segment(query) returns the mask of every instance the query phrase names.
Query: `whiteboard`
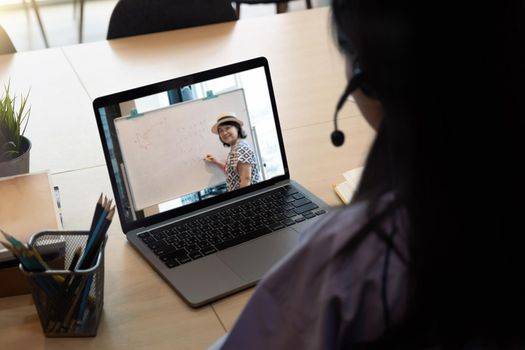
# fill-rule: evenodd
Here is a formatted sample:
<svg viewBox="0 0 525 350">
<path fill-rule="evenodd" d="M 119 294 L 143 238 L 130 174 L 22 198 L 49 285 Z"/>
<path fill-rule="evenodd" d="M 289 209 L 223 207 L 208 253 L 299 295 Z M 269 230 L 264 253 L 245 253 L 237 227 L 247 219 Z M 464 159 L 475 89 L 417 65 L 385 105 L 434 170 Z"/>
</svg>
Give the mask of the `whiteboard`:
<svg viewBox="0 0 525 350">
<path fill-rule="evenodd" d="M 225 183 L 225 173 L 215 165 L 203 160 L 206 154 L 212 154 L 221 162 L 225 161 L 230 148 L 224 147 L 218 136 L 210 131 L 219 114 L 233 111 L 244 123 L 243 128 L 247 134 L 246 142 L 254 147 L 250 124 L 243 89 L 238 89 L 212 98 L 188 101 L 145 113 L 137 117 L 121 117 L 114 120 L 134 209 L 139 210 L 180 197 L 187 194 Z"/>
</svg>

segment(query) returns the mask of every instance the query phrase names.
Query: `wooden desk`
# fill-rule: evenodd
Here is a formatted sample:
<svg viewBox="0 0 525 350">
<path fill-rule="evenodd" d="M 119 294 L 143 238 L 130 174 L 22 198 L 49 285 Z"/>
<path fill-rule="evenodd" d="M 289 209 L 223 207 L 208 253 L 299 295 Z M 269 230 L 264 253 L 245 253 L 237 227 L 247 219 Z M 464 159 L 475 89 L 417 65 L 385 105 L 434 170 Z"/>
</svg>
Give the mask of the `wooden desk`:
<svg viewBox="0 0 525 350">
<path fill-rule="evenodd" d="M 77 348 L 112 349 L 204 349 L 224 334 L 224 330 L 210 306 L 194 309 L 187 306 L 160 277 L 149 266 L 127 242 L 117 219 L 110 227 L 109 238 L 106 249 L 104 313 L 96 337 L 79 339 L 71 338 L 60 339 L 44 338 L 36 311 L 29 295 L 6 298 L 0 298 L 0 342 L 2 349 L 13 349 L 22 346 L 30 348 L 62 349 Z M 53 182 L 61 188 L 65 229 L 80 229 L 89 227 L 94 204 L 100 192 L 111 193 L 111 187 L 105 166 L 53 175 Z"/>
<path fill-rule="evenodd" d="M 72 68 L 61 49 L 49 49 L 39 51 L 23 52 L 12 55 L 0 55 L 0 80 L 4 85 L 11 81 L 11 93 L 24 94 L 31 88 L 29 100 L 31 106 L 31 113 L 26 133 L 32 144 L 30 159 L 30 172 L 46 170 L 54 172 L 67 171 L 105 164 L 103 154 L 93 113 L 90 100 Z"/>
<path fill-rule="evenodd" d="M 329 12 L 326 7 L 311 10 L 213 25 L 121 39 L 66 47 L 64 51 L 92 99 L 102 95 L 172 78 L 260 56 L 268 57 L 282 129 L 289 129 L 331 120 L 337 100 L 345 88 L 345 80 L 343 59 L 334 44 L 329 21 Z M 350 103 L 342 112 L 341 118 L 360 114 Z"/>
<path fill-rule="evenodd" d="M 286 148 L 292 176 L 331 205 L 340 204 L 330 185 L 344 180 L 341 173 L 362 164 L 373 133 L 360 116 L 355 104 L 348 102 L 342 112 L 340 124 L 348 139 L 342 149 L 331 146 L 329 136 L 333 126 L 332 118 L 336 102 L 345 85 L 343 62 L 333 43 L 330 32 L 327 8 L 313 10 L 117 40 L 67 47 L 63 49 L 64 57 L 56 50 L 38 51 L 34 56 L 55 56 L 57 63 L 48 63 L 58 71 L 69 67 L 57 67 L 60 62 L 70 62 L 78 81 L 71 76 L 70 89 L 83 85 L 86 94 L 77 96 L 79 115 L 87 117 L 74 123 L 64 122 L 70 114 L 60 110 L 60 116 L 42 114 L 49 123 L 48 129 L 34 130 L 34 137 L 48 143 L 39 147 L 34 160 L 40 166 L 53 167 L 53 181 L 61 188 L 63 212 L 66 228 L 76 229 L 88 227 L 94 203 L 100 192 L 111 193 L 107 172 L 102 160 L 102 150 L 93 151 L 92 147 L 99 148 L 98 138 L 92 140 L 96 130 L 89 100 L 101 95 L 210 68 L 210 62 L 217 66 L 262 55 L 269 59 Z M 251 294 L 251 289 L 196 310 L 188 307 L 127 243 L 117 221 L 111 227 L 106 256 L 105 298 L 104 315 L 96 338 L 89 339 L 47 339 L 43 337 L 35 310 L 28 296 L 0 299 L 0 343 L 8 348 L 27 346 L 38 348 L 104 348 L 200 349 L 205 348 L 232 326 Z M 97 156 L 81 169 L 65 173 L 57 173 L 63 166 L 47 153 L 55 147 L 52 135 L 59 137 L 87 132 L 90 144 L 79 149 L 77 154 L 89 156 L 97 152 Z M 67 95 L 61 84 L 50 85 L 47 92 L 43 83 L 32 93 L 36 96 Z M 12 81 L 35 82 L 49 74 L 35 68 L 32 74 L 13 76 Z M 0 56 L 0 73 L 10 75 L 13 68 Z M 25 64 L 31 69 L 31 64 L 18 54 L 10 58 L 20 64 L 19 73 Z M 42 97 L 37 110 L 53 109 Z M 63 163 L 70 168 L 80 160 L 68 159 Z M 70 107 L 73 102 L 63 101 Z"/>
</svg>

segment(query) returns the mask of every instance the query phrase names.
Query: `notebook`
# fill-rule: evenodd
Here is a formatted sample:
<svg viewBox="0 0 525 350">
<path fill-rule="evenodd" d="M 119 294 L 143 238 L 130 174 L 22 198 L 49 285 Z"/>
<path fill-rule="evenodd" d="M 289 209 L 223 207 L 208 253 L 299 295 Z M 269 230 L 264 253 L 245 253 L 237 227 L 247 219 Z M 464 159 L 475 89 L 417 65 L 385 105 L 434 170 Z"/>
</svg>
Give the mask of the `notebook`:
<svg viewBox="0 0 525 350">
<path fill-rule="evenodd" d="M 364 168 L 363 167 L 359 167 L 354 169 L 347 171 L 343 174 L 345 181 L 333 186 L 334 190 L 344 204 L 347 205 L 350 203 L 358 187 L 362 173 Z"/>
<path fill-rule="evenodd" d="M 93 104 L 115 200 L 123 231 L 129 241 L 152 267 L 190 306 L 197 307 L 256 284 L 267 271 L 298 244 L 301 234 L 319 220 L 329 210 L 329 206 L 290 177 L 267 59 L 261 57 L 97 98 Z M 223 137 L 212 131 L 214 125 L 224 117 L 241 125 L 244 138 L 238 138 L 236 143 L 228 142 L 229 135 L 222 129 Z M 240 169 L 252 176 L 239 181 Z M 206 160 L 210 154 L 217 164 Z"/>
</svg>

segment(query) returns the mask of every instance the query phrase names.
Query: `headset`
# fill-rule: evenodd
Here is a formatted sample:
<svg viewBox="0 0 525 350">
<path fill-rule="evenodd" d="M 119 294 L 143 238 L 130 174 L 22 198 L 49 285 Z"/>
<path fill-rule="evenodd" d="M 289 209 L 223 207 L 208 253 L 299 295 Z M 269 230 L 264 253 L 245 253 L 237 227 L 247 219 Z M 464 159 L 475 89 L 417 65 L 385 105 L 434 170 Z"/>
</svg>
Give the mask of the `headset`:
<svg viewBox="0 0 525 350">
<path fill-rule="evenodd" d="M 376 229 L 375 231 L 386 244 L 387 246 L 382 272 L 381 281 L 381 297 L 383 312 L 383 316 L 386 330 L 390 330 L 390 310 L 388 306 L 388 293 L 387 289 L 388 281 L 388 275 L 390 259 L 390 254 L 392 250 L 400 257 L 404 264 L 407 264 L 406 260 L 394 244 L 394 237 L 396 233 L 396 229 L 398 225 L 397 220 L 397 215 L 394 215 L 395 224 L 393 230 L 388 233 L 380 232 Z M 364 82 L 364 75 L 362 71 L 356 63 L 357 60 L 355 60 L 353 76 L 347 85 L 342 95 L 338 101 L 334 115 L 334 130 L 331 134 L 331 140 L 334 146 L 339 147 L 343 145 L 345 137 L 343 132 L 338 130 L 337 119 L 338 113 L 351 93 L 360 88 L 366 96 L 376 97 L 376 95 L 369 85 Z M 368 231 L 364 229 L 356 236 L 360 236 Z M 383 214 L 391 212 L 388 208 Z"/>
<path fill-rule="evenodd" d="M 346 87 L 336 106 L 336 109 L 334 115 L 334 130 L 331 134 L 331 141 L 334 146 L 339 147 L 343 145 L 345 137 L 343 132 L 338 129 L 337 118 L 339 110 L 341 109 L 349 95 L 353 93 L 358 88 L 362 87 L 363 83 L 363 73 L 359 67 L 356 67 L 352 78 Z"/>
</svg>

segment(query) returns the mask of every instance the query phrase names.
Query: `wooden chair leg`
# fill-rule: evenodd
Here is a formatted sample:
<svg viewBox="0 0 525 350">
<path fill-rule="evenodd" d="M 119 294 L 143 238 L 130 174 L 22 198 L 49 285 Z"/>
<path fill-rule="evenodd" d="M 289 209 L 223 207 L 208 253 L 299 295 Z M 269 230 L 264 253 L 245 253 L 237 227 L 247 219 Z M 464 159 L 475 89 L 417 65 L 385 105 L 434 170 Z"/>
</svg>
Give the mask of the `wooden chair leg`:
<svg viewBox="0 0 525 350">
<path fill-rule="evenodd" d="M 46 34 L 40 17 L 39 10 L 38 6 L 35 0 L 31 0 L 32 5 L 35 12 L 36 17 L 40 27 L 43 38 L 45 45 L 46 48 L 49 48 L 49 46 Z"/>
<path fill-rule="evenodd" d="M 312 7 L 312 5 L 311 0 L 306 0 L 306 5 L 307 9 L 311 9 Z"/>
</svg>

